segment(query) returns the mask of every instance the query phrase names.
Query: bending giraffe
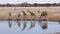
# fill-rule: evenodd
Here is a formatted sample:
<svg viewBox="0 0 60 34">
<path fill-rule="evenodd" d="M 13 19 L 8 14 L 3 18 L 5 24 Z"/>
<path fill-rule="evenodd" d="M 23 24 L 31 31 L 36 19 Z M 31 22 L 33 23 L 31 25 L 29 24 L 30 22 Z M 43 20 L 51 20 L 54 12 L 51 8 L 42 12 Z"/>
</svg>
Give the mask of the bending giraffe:
<svg viewBox="0 0 60 34">
<path fill-rule="evenodd" d="M 35 21 L 33 24 L 32 20 L 32 18 L 31 21 L 31 25 L 29 29 L 27 30 L 29 30 L 34 27 L 35 27 Z M 34 17 L 36 18 L 35 14 L 28 10 L 28 12 L 32 15 L 30 16 L 32 17 L 30 18 Z"/>
<path fill-rule="evenodd" d="M 48 15 L 46 11 L 43 11 L 40 16 L 39 19 L 40 22 L 41 20 L 41 18 L 44 17 L 43 20 L 44 21 L 48 21 Z"/>
<path fill-rule="evenodd" d="M 45 11 L 43 12 L 42 12 L 39 18 L 39 22 L 42 29 L 47 29 L 47 24 L 48 18 L 47 20 L 48 16 L 47 18 L 48 15 L 46 11 Z M 40 20 L 43 19 L 43 21 Z"/>
<path fill-rule="evenodd" d="M 26 13 L 23 11 L 22 11 L 24 19 L 24 22 L 22 32 L 26 27 Z"/>
</svg>

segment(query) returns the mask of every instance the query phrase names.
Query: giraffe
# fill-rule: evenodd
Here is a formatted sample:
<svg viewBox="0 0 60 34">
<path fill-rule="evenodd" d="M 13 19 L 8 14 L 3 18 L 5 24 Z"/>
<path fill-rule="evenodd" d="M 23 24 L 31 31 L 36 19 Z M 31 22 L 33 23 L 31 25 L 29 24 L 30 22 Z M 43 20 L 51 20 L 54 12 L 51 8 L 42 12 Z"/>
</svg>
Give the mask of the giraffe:
<svg viewBox="0 0 60 34">
<path fill-rule="evenodd" d="M 22 11 L 24 19 L 24 22 L 22 31 L 25 29 L 27 24 L 26 23 L 26 16 L 27 14 L 23 11 Z"/>
<path fill-rule="evenodd" d="M 39 22 L 42 29 L 47 29 L 47 21 L 48 21 L 47 17 L 48 15 L 46 11 L 45 11 L 43 12 L 42 12 L 39 18 Z M 40 20 L 43 16 L 44 17 L 43 22 Z"/>
<path fill-rule="evenodd" d="M 35 27 L 35 23 L 36 25 L 35 21 L 33 24 L 32 20 L 32 18 L 31 20 L 31 24 L 30 28 L 27 29 L 29 30 L 34 27 Z M 33 17 L 34 16 L 36 18 L 35 14 L 28 10 L 28 11 L 31 15 L 31 18 Z"/>
<path fill-rule="evenodd" d="M 20 14 L 19 12 L 17 18 L 18 16 L 17 20 L 18 26 L 19 28 L 21 23 L 19 22 L 22 20 L 19 19 L 20 15 Z"/>
<path fill-rule="evenodd" d="M 44 17 L 43 21 L 47 21 L 48 20 L 47 17 L 48 15 L 46 11 L 43 11 L 40 16 L 39 18 L 39 22 L 41 18 Z"/>
<path fill-rule="evenodd" d="M 17 19 L 18 27 L 20 27 L 20 21 L 19 16 L 20 18 L 20 13 L 18 13 Z M 16 11 L 17 10 L 15 6 L 14 11 Z"/>
<path fill-rule="evenodd" d="M 11 16 L 11 12 L 9 12 L 9 14 L 8 23 L 10 28 L 12 25 L 11 20 L 12 22 Z"/>
</svg>

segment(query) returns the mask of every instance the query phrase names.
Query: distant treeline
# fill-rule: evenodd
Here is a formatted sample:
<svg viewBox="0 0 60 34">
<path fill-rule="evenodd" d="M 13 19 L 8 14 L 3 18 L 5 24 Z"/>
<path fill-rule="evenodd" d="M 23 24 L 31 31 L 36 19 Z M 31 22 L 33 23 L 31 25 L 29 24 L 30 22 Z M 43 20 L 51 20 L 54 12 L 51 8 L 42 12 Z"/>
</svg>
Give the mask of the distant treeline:
<svg viewBox="0 0 60 34">
<path fill-rule="evenodd" d="M 0 7 L 44 7 L 55 6 L 60 6 L 60 3 L 54 3 L 52 4 L 48 3 L 44 4 L 40 4 L 36 3 L 32 4 L 25 2 L 24 3 L 18 4 L 8 4 L 10 3 L 4 4 L 0 4 Z"/>
</svg>

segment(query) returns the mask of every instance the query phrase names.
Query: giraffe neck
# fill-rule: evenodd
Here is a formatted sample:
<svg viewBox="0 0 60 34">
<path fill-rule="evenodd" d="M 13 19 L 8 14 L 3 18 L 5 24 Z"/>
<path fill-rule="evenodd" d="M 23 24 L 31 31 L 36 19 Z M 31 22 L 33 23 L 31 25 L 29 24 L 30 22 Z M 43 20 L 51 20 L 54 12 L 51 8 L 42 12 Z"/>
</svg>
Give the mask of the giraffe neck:
<svg viewBox="0 0 60 34">
<path fill-rule="evenodd" d="M 26 16 L 26 13 L 23 11 L 22 11 L 24 16 Z"/>
</svg>

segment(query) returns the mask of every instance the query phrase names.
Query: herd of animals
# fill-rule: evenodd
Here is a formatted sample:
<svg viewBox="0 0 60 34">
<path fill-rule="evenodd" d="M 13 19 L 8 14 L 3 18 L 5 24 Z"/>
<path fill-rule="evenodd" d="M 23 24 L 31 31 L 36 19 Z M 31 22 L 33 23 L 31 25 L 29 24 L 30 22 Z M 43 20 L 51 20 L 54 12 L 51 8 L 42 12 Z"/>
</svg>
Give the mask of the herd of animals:
<svg viewBox="0 0 60 34">
<path fill-rule="evenodd" d="M 48 15 L 46 11 L 43 11 L 39 17 L 38 21 L 39 19 L 39 23 L 42 29 L 47 29 L 47 21 L 48 21 L 47 17 Z M 23 11 L 22 11 L 24 18 L 23 28 L 22 31 L 26 28 L 27 25 L 26 20 L 26 13 Z M 11 21 L 13 20 L 10 18 L 12 14 L 11 13 L 10 11 L 9 13 L 9 20 L 8 18 L 9 27 L 13 26 L 12 25 Z M 19 19 L 20 15 L 18 12 L 18 18 L 15 20 L 17 21 L 19 28 L 21 24 L 21 19 Z M 35 27 L 36 22 L 35 21 L 33 24 L 32 19 L 31 20 L 31 26 L 27 29 L 29 30 L 34 27 Z M 32 17 L 34 17 L 36 18 L 35 14 L 28 10 L 28 12 L 31 14 L 31 19 Z M 43 22 L 44 20 L 44 25 L 43 23 L 42 25 L 41 18 L 44 17 Z"/>
</svg>

